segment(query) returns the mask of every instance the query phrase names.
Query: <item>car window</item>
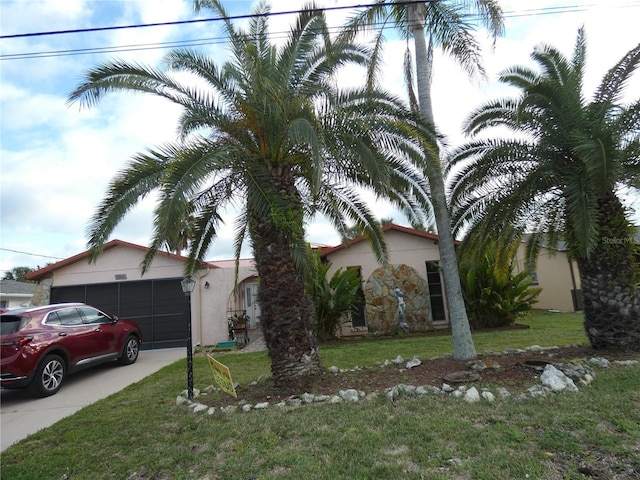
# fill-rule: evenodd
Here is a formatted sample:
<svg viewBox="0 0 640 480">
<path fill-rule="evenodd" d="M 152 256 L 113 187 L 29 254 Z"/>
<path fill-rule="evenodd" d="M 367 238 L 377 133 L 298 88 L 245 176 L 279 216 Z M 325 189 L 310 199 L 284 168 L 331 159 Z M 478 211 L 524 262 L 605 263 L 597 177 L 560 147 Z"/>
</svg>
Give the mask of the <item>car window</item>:
<svg viewBox="0 0 640 480">
<path fill-rule="evenodd" d="M 83 323 L 82 318 L 79 311 L 75 308 L 66 308 L 68 309 L 63 309 L 52 312 L 49 315 L 46 323 L 48 324 L 53 323 L 48 320 L 52 320 L 54 324 L 60 324 L 66 326 L 80 325 Z"/>
<path fill-rule="evenodd" d="M 22 317 L 14 315 L 0 315 L 0 334 L 4 335 L 17 332 L 29 321 L 30 317 Z"/>
<path fill-rule="evenodd" d="M 109 323 L 112 319 L 102 312 L 93 308 L 87 307 L 83 307 L 78 309 L 82 314 L 84 318 L 84 323 L 92 324 Z"/>
</svg>

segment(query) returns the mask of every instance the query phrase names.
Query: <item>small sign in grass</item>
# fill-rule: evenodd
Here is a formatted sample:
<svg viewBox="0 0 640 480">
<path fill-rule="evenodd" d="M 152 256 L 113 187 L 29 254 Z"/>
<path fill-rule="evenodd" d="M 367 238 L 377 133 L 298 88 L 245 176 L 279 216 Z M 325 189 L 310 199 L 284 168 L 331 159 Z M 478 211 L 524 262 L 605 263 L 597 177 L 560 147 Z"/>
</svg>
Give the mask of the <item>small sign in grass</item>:
<svg viewBox="0 0 640 480">
<path fill-rule="evenodd" d="M 219 362 L 209 355 L 207 355 L 211 369 L 213 375 L 216 383 L 219 385 L 222 390 L 228 393 L 234 397 L 238 397 L 231 377 L 230 371 L 228 367 Z"/>
</svg>

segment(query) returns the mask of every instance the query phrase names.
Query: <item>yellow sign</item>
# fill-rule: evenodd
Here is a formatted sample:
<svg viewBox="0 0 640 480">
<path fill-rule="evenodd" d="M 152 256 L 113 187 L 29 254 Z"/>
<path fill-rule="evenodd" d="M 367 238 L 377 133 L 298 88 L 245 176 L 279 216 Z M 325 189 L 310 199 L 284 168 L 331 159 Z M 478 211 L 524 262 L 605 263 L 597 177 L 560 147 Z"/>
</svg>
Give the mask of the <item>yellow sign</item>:
<svg viewBox="0 0 640 480">
<path fill-rule="evenodd" d="M 228 393 L 234 397 L 238 397 L 237 396 L 234 385 L 231 377 L 229 368 L 216 360 L 209 355 L 207 355 L 211 369 L 213 375 L 216 382 L 220 387 L 224 391 Z"/>
</svg>

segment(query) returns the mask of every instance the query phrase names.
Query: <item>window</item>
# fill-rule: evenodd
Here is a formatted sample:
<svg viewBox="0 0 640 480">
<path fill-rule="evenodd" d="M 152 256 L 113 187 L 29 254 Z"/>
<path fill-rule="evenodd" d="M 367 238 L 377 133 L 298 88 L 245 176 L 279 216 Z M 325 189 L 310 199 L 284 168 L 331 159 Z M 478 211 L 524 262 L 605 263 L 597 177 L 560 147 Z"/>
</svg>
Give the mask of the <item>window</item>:
<svg viewBox="0 0 640 480">
<path fill-rule="evenodd" d="M 442 322 L 447 320 L 445 307 L 439 262 L 426 262 L 427 280 L 432 312 L 432 318 L 434 322 Z"/>
<path fill-rule="evenodd" d="M 530 276 L 532 281 L 532 285 L 539 285 L 538 277 L 537 272 L 534 271 L 530 273 Z"/>
<path fill-rule="evenodd" d="M 362 288 L 362 274 L 360 266 L 351 266 L 347 268 L 352 268 L 357 269 L 358 273 L 359 282 L 359 286 L 356 292 L 356 298 L 354 306 L 352 308 L 351 313 L 352 327 L 366 327 L 365 314 L 365 299 L 364 292 Z"/>
<path fill-rule="evenodd" d="M 91 324 L 95 324 L 108 323 L 111 319 L 102 312 L 92 308 L 84 307 L 79 309 L 84 318 L 84 323 Z"/>
<path fill-rule="evenodd" d="M 50 313 L 47 319 L 47 323 L 58 324 L 66 326 L 74 326 L 83 324 L 80 314 L 77 309 L 73 308 L 64 309 L 55 311 Z"/>
</svg>

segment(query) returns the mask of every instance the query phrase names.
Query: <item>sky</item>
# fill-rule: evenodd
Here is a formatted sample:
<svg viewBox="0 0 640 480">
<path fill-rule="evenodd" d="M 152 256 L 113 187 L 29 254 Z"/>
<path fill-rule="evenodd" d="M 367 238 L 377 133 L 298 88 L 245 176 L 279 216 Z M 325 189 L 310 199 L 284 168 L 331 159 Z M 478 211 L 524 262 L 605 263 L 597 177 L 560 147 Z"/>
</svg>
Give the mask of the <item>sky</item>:
<svg viewBox="0 0 640 480">
<path fill-rule="evenodd" d="M 110 181 L 137 152 L 177 139 L 178 108 L 156 97 L 120 93 L 107 96 L 94 107 L 81 109 L 78 104 L 67 105 L 67 98 L 89 69 L 116 58 L 148 65 L 158 65 L 169 42 L 199 41 L 198 49 L 221 62 L 227 57 L 219 21 L 188 24 L 8 38 L 0 38 L 0 277 L 16 266 L 36 268 L 86 251 L 86 228 Z M 484 45 L 485 79 L 471 79 L 450 59 L 436 54 L 433 87 L 435 120 L 451 146 L 462 143 L 461 124 L 472 109 L 487 100 L 513 94 L 495 81 L 498 73 L 512 64 L 533 66 L 529 56 L 536 44 L 552 44 L 570 57 L 579 27 L 585 27 L 588 42 L 585 93 L 589 98 L 608 69 L 640 41 L 637 20 L 640 16 L 640 0 L 539 0 L 535 2 L 501 0 L 505 16 L 505 34 L 493 45 L 482 29 L 477 35 Z M 212 12 L 193 13 L 192 0 L 0 0 L 0 36 L 168 22 L 214 17 Z M 154 202 L 150 197 L 130 212 L 111 237 L 145 246 L 149 243 Z M 405 42 L 388 34 L 382 79 L 382 86 L 406 98 L 402 69 Z M 228 221 L 205 258 L 209 260 L 233 258 L 233 212 L 228 212 Z M 332 246 L 340 242 L 338 234 L 320 217 L 307 225 L 307 240 Z M 222 1 L 231 15 L 251 14 L 254 1 Z M 296 0 L 272 0 L 272 12 L 292 11 L 307 2 Z M 407 223 L 390 205 L 379 203 L 374 206 L 380 218 L 393 218 L 396 223 Z M 337 28 L 351 11 L 337 9 L 328 13 L 329 23 Z M 293 17 L 282 15 L 271 18 L 273 32 L 283 31 Z M 628 85 L 626 98 L 637 99 L 640 95 L 640 73 Z M 351 0 L 326 0 L 317 2 L 319 6 L 334 7 L 368 3 Z M 640 224 L 640 199 L 629 199 L 629 206 L 637 211 L 634 218 Z M 242 256 L 251 256 L 246 248 Z"/>
</svg>

